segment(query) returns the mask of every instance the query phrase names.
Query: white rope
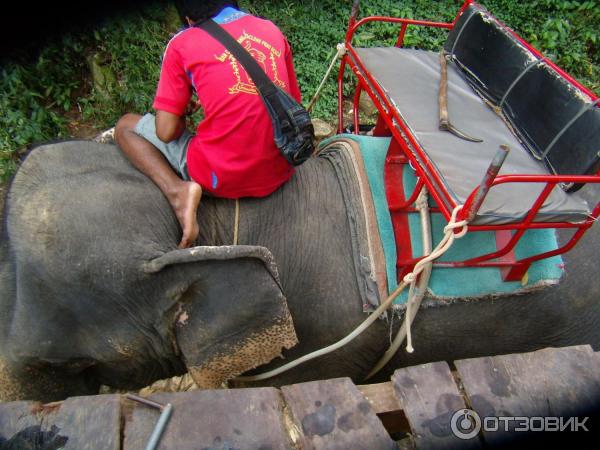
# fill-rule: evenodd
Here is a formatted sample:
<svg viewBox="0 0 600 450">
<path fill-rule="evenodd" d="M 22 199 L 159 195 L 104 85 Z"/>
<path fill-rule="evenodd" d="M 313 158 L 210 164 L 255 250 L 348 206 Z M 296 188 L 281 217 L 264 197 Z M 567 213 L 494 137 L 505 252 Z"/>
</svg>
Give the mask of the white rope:
<svg viewBox="0 0 600 450">
<path fill-rule="evenodd" d="M 458 213 L 462 208 L 461 204 L 453 210 L 450 221 L 444 229 L 444 236 L 436 248 L 430 253 L 416 264 L 412 272 L 406 275 L 403 279 L 402 284 L 410 283 L 412 288 L 414 282 L 422 272 L 423 283 L 419 283 L 418 289 L 413 288 L 413 295 L 409 292 L 406 311 L 404 320 L 392 344 L 377 363 L 365 379 L 367 380 L 373 376 L 387 364 L 397 351 L 405 337 L 407 338 L 407 351 L 411 354 L 414 350 L 412 344 L 411 327 L 426 290 L 426 286 L 432 267 L 432 261 L 445 253 L 450 247 L 455 239 L 464 236 L 467 231 L 467 221 L 456 222 L 456 217 Z M 430 240 L 429 238 L 426 246 L 425 238 L 430 232 L 429 226 L 423 228 L 424 253 L 426 254 L 430 248 Z M 422 208 L 418 197 L 416 204 L 418 210 Z M 453 231 L 462 227 L 463 228 L 460 232 L 455 234 Z M 421 197 L 423 190 L 418 196 Z"/>
<path fill-rule="evenodd" d="M 391 346 L 393 342 L 393 329 L 394 315 L 395 317 L 394 311 L 392 311 L 389 327 L 389 342 Z"/>
<path fill-rule="evenodd" d="M 338 43 L 336 47 L 337 51 L 332 60 L 316 92 L 307 107 L 307 111 L 310 112 L 317 100 L 320 95 L 325 83 L 331 72 L 338 58 L 342 57 L 346 52 L 345 43 Z"/>
<path fill-rule="evenodd" d="M 412 343 L 412 336 L 411 329 L 412 321 L 408 319 L 412 316 L 412 306 L 414 302 L 415 295 L 415 291 L 416 279 L 410 283 L 407 303 L 407 307 L 405 317 L 406 329 L 407 347 L 407 351 L 411 354 L 414 350 Z"/>
<path fill-rule="evenodd" d="M 233 244 L 234 246 L 238 245 L 239 223 L 240 211 L 239 198 L 238 198 L 236 199 L 235 200 L 235 210 L 234 227 L 234 231 Z"/>
<path fill-rule="evenodd" d="M 326 354 L 330 353 L 338 349 L 347 344 L 363 332 L 383 314 L 392 303 L 397 296 L 405 289 L 406 283 L 402 282 L 393 293 L 389 295 L 385 301 L 364 321 L 351 333 L 339 341 L 326 347 L 319 349 L 271 371 L 252 376 L 241 376 L 234 379 L 238 381 L 248 382 L 264 380 L 280 374 L 297 366 L 305 362 Z"/>
<path fill-rule="evenodd" d="M 462 205 L 458 205 L 453 211 L 450 221 L 444 228 L 444 236 L 436 248 L 432 252 L 431 254 L 419 260 L 412 271 L 403 278 L 408 283 L 412 283 L 422 271 L 424 267 L 427 263 L 436 259 L 444 254 L 451 246 L 455 239 L 463 237 L 466 233 L 468 229 L 466 220 L 464 220 L 457 222 L 456 217 L 458 213 L 462 208 Z M 456 234 L 454 230 L 462 228 L 462 230 Z"/>
<path fill-rule="evenodd" d="M 420 260 L 415 266 L 412 272 L 408 273 L 403 279 L 405 282 L 410 284 L 409 296 L 405 321 L 406 323 L 407 345 L 406 351 L 410 353 L 415 351 L 412 345 L 411 324 L 412 320 L 408 320 L 412 315 L 411 307 L 413 302 L 411 300 L 411 293 L 414 289 L 416 281 L 419 275 L 429 263 L 443 255 L 452 245 L 455 239 L 463 237 L 466 233 L 468 229 L 467 220 L 456 221 L 457 214 L 462 209 L 462 205 L 458 205 L 453 211 L 450 221 L 444 228 L 444 236 L 440 242 L 430 254 Z M 457 233 L 454 231 L 458 229 L 462 229 Z"/>
<path fill-rule="evenodd" d="M 384 354 L 374 366 L 365 379 L 368 380 L 386 365 L 397 352 L 407 334 L 407 326 L 411 325 L 423 299 L 426 293 L 431 273 L 432 263 L 428 263 L 424 268 L 418 279 L 418 283 L 413 284 L 412 292 L 409 292 L 404 320 L 401 326 L 389 347 Z M 423 185 L 415 203 L 416 209 L 418 210 L 421 222 L 423 255 L 426 256 L 430 254 L 432 250 L 432 241 L 427 188 Z"/>
<path fill-rule="evenodd" d="M 407 307 L 405 319 L 407 334 L 407 341 L 412 349 L 412 343 L 411 326 L 416 310 L 413 316 L 412 310 L 414 305 L 418 309 L 426 291 L 431 271 L 431 264 L 430 262 L 425 272 L 419 278 L 419 288 L 415 294 L 416 284 L 416 279 L 411 283 L 407 299 Z M 421 219 L 423 254 L 426 256 L 431 253 L 431 227 L 429 219 L 428 194 L 426 186 L 422 186 L 415 203 L 416 208 L 419 212 Z"/>
</svg>

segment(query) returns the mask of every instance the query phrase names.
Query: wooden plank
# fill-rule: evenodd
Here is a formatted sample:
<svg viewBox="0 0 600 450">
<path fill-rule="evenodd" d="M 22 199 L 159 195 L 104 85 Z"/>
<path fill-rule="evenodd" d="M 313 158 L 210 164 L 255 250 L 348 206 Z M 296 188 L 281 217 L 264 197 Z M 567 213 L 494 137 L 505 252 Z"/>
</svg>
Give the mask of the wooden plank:
<svg viewBox="0 0 600 450">
<path fill-rule="evenodd" d="M 154 394 L 148 398 L 161 403 L 172 403 L 173 413 L 163 435 L 158 448 L 183 450 L 190 449 L 284 449 L 291 448 L 291 442 L 284 425 L 282 412 L 284 407 L 280 392 L 273 388 L 248 388 L 242 389 L 197 391 L 181 393 L 166 393 Z M 135 403 L 132 414 L 126 418 L 124 445 L 124 449 L 131 450 L 144 448 L 157 422 L 159 415 L 158 410 Z"/>
<path fill-rule="evenodd" d="M 460 439 L 453 434 L 451 426 L 451 420 L 456 411 L 466 408 L 465 403 L 455 383 L 447 363 L 443 362 L 437 362 L 428 364 L 404 368 L 395 371 L 392 380 L 396 394 L 400 401 L 413 431 L 416 448 L 429 449 L 480 448 L 480 442 L 478 438 L 467 440 Z"/>
<path fill-rule="evenodd" d="M 600 359 L 587 345 L 561 348 L 549 348 L 530 353 L 516 354 L 461 360 L 455 362 L 466 393 L 473 408 L 482 417 L 559 417 L 590 416 L 595 410 L 597 414 L 600 403 Z M 510 422 L 506 431 L 503 423 L 497 431 L 484 432 L 484 439 L 491 445 L 503 445 L 525 436 L 513 431 L 517 427 L 522 427 L 521 422 Z"/>
<path fill-rule="evenodd" d="M 296 443 L 300 449 L 397 449 L 395 443 L 389 436 L 370 404 L 348 378 L 339 378 L 298 384 L 282 387 L 282 392 L 293 421 L 297 428 L 301 433 Z"/>
<path fill-rule="evenodd" d="M 0 403 L 0 444 L 13 438 L 20 432 L 33 426 L 39 426 L 40 422 L 33 413 L 41 404 L 36 402 L 28 401 L 18 401 L 20 402 Z"/>
<path fill-rule="evenodd" d="M 61 407 L 51 416 L 44 418 L 44 428 L 49 429 L 54 425 L 60 430 L 60 434 L 68 438 L 64 450 L 71 450 L 120 449 L 121 422 L 120 401 L 120 395 L 96 395 L 98 396 L 75 397 L 69 398 L 63 402 Z"/>
<path fill-rule="evenodd" d="M 401 410 L 402 408 L 400 403 L 394 393 L 394 388 L 392 382 L 385 382 L 383 383 L 364 385 L 356 385 L 358 389 L 369 402 L 376 414 L 386 413 Z"/>
<path fill-rule="evenodd" d="M 63 448 L 67 450 L 120 449 L 120 397 L 116 395 L 97 395 L 99 396 L 74 397 L 61 402 L 45 405 L 34 402 L 17 402 L 0 405 L 0 436 L 8 441 L 20 443 L 14 448 L 29 448 L 26 444 L 38 442 L 41 438 L 48 448 Z"/>
<path fill-rule="evenodd" d="M 390 436 L 395 440 L 399 436 L 403 436 L 411 433 L 410 426 L 399 401 L 394 392 L 394 388 L 392 382 L 388 382 L 365 385 L 357 385 L 358 389 L 365 398 L 370 404 Z"/>
</svg>

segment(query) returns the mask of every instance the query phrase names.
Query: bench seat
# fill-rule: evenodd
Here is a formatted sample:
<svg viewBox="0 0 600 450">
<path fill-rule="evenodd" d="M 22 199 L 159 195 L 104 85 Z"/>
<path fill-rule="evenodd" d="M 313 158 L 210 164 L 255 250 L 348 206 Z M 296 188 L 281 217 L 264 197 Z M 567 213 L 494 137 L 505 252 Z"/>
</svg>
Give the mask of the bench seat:
<svg viewBox="0 0 600 450">
<path fill-rule="evenodd" d="M 482 143 L 468 142 L 438 128 L 439 117 L 438 100 L 440 73 L 439 55 L 435 52 L 391 47 L 379 48 L 357 48 L 356 51 L 366 69 L 381 87 L 427 155 L 456 204 L 464 204 L 472 190 L 479 185 L 500 144 L 508 144 L 511 151 L 499 174 L 550 175 L 549 169 L 542 161 L 536 160 L 511 131 L 500 116 L 478 95 L 453 63 L 448 62 L 448 105 L 450 120 L 456 128 L 470 135 L 483 139 Z M 492 187 L 472 224 L 480 225 L 500 225 L 517 223 L 523 220 L 544 187 L 543 183 L 507 183 Z M 585 200 L 576 193 L 567 193 L 558 187 L 553 190 L 536 217 L 535 222 L 583 222 L 592 212 Z"/>
</svg>

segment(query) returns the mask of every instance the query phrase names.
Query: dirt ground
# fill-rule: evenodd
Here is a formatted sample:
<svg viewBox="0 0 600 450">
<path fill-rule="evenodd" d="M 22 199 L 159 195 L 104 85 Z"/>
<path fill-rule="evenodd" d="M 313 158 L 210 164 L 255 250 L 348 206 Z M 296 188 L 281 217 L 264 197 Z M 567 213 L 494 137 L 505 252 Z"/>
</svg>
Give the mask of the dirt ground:
<svg viewBox="0 0 600 450">
<path fill-rule="evenodd" d="M 69 122 L 67 126 L 69 133 L 73 138 L 86 139 L 90 139 L 95 137 L 102 131 L 92 124 L 92 123 L 82 120 L 81 115 L 77 109 L 73 109 L 65 114 L 65 115 Z"/>
</svg>

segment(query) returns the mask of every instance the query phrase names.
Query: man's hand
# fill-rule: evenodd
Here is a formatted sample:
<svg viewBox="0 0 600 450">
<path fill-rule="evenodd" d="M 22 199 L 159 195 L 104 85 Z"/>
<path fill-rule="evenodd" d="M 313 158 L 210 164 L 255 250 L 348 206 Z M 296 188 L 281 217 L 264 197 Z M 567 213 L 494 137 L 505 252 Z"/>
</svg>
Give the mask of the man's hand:
<svg viewBox="0 0 600 450">
<path fill-rule="evenodd" d="M 195 99 L 191 98 L 186 107 L 185 115 L 184 115 L 186 126 L 190 128 L 194 128 L 195 126 L 192 116 L 195 113 L 199 110 L 201 106 L 198 100 L 193 100 Z"/>
<path fill-rule="evenodd" d="M 187 116 L 191 116 L 193 114 L 198 111 L 201 106 L 198 100 L 194 100 L 193 96 L 188 103 L 186 107 L 185 115 Z"/>
</svg>

